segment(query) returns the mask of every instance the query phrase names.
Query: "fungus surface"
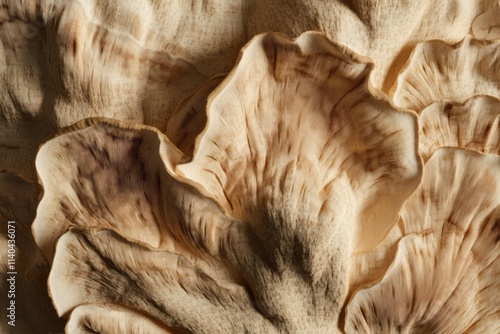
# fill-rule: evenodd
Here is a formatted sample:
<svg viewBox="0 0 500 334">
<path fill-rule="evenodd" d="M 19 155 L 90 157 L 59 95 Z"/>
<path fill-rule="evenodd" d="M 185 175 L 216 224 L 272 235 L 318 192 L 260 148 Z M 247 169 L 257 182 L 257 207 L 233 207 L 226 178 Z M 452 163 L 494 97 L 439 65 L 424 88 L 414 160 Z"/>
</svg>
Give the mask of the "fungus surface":
<svg viewBox="0 0 500 334">
<path fill-rule="evenodd" d="M 468 100 L 464 103 L 436 102 L 423 110 L 419 122 L 420 143 L 419 150 L 422 157 L 426 162 L 434 151 L 441 147 L 459 147 L 471 149 L 481 152 L 499 155 L 500 151 L 500 101 L 496 98 L 489 96 L 477 96 Z"/>
<path fill-rule="evenodd" d="M 447 148 L 437 150 L 425 166 L 422 182 L 403 207 L 404 236 L 399 242 L 396 258 L 382 280 L 369 288 L 362 289 L 356 293 L 347 308 L 346 333 L 372 332 L 385 333 L 397 331 L 404 332 L 447 333 L 475 333 L 496 332 L 500 330 L 500 308 L 498 290 L 500 286 L 500 266 L 498 260 L 500 249 L 500 158 L 496 156 L 487 156 L 471 151 Z"/>
<path fill-rule="evenodd" d="M 500 331 L 498 160 L 499 146 L 499 0 L 406 0 L 367 0 L 188 1 L 0 0 L 0 224 L 1 332 L 18 333 L 72 333 L 237 333 L 384 333 L 388 332 L 491 333 Z M 17 327 L 5 323 L 11 234 L 7 233 L 8 221 L 16 221 Z"/>
<path fill-rule="evenodd" d="M 381 241 L 398 218 L 399 209 L 420 178 L 421 164 L 416 149 L 416 115 L 396 109 L 368 84 L 371 63 L 316 33 L 309 33 L 292 42 L 277 33 L 255 37 L 245 48 L 236 67 L 211 95 L 207 105 L 207 126 L 198 138 L 192 159 L 188 162 L 166 137 L 157 131 L 143 126 L 103 123 L 70 132 L 51 141 L 40 150 L 37 163 L 45 191 L 34 225 L 35 238 L 46 256 L 50 259 L 59 236 L 49 283 L 51 294 L 59 314 L 68 317 L 74 307 L 84 304 L 122 304 L 171 327 L 189 331 L 307 331 L 328 332 L 338 330 L 339 316 L 349 289 L 350 255 L 358 251 L 368 251 Z M 115 232 L 97 232 L 104 228 Z"/>
</svg>

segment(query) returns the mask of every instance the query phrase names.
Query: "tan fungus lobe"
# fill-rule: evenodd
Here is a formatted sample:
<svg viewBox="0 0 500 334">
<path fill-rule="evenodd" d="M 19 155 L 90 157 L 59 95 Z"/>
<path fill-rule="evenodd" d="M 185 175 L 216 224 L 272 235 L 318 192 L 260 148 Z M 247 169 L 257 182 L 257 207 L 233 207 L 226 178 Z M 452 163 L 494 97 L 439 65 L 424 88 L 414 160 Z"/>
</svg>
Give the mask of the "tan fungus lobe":
<svg viewBox="0 0 500 334">
<path fill-rule="evenodd" d="M 60 332 L 63 327 L 49 303 L 45 283 L 51 263 L 50 289 L 58 314 L 68 318 L 67 333 L 108 332 L 331 332 L 344 330 L 344 311 L 347 305 L 346 330 L 352 332 L 422 331 L 444 333 L 498 331 L 498 243 L 493 243 L 498 227 L 496 158 L 469 151 L 438 148 L 450 146 L 498 155 L 498 1 L 342 0 L 328 2 L 295 0 L 239 2 L 215 1 L 108 1 L 0 0 L 0 216 L 6 222 L 15 218 L 19 225 L 19 288 L 26 292 L 18 299 L 20 331 L 37 333 Z M 404 204 L 421 178 L 420 153 L 429 168 L 418 191 Z M 31 236 L 30 229 L 38 201 L 37 172 L 44 189 Z M 254 35 L 275 30 L 296 39 L 294 43 L 278 33 L 255 37 L 238 57 L 238 52 Z M 464 244 L 458 253 L 449 252 L 451 235 Z M 420 113 L 418 125 L 414 114 L 397 109 L 395 105 Z M 387 299 L 398 298 L 398 310 L 385 309 L 397 303 Z M 40 144 L 57 135 L 61 135 L 43 145 L 34 164 Z M 393 105 L 379 89 L 394 96 Z M 0 233 L 0 249 L 8 240 Z M 442 220 L 446 212 L 457 220 Z M 310 29 L 324 32 L 303 34 Z"/>
<path fill-rule="evenodd" d="M 500 252 L 500 160 L 498 156 L 484 155 L 471 151 L 447 148 L 437 150 L 426 164 L 422 182 L 403 207 L 402 218 L 406 234 L 399 243 L 396 259 L 380 282 L 355 293 L 347 308 L 346 333 L 368 332 L 373 333 L 412 332 L 431 333 L 494 333 L 500 331 L 500 306 L 498 292 L 500 288 L 500 266 L 498 260 Z"/>
<path fill-rule="evenodd" d="M 496 40 L 500 39 L 500 22 L 498 18 L 500 17 L 500 3 L 498 0 L 489 10 L 475 18 L 472 24 L 472 33 L 476 39 L 487 40 Z"/>
<path fill-rule="evenodd" d="M 85 304 L 97 305 L 102 304 L 114 304 L 131 309 L 143 318 L 143 322 L 158 323 L 167 329 L 170 325 L 182 332 L 244 332 L 246 331 L 268 333 L 276 332 L 269 320 L 256 310 L 250 296 L 243 285 L 215 279 L 207 274 L 178 252 L 151 250 L 135 243 L 130 243 L 110 231 L 101 231 L 91 234 L 86 234 L 75 230 L 64 234 L 58 243 L 53 267 L 49 279 L 50 290 L 58 312 L 62 316 L 71 316 L 70 324 L 77 321 L 71 312 L 74 307 Z M 112 328 L 117 325 L 115 317 L 95 319 L 94 312 L 90 312 L 91 321 Z M 75 314 L 78 319 L 86 316 Z"/>
<path fill-rule="evenodd" d="M 500 50 L 498 42 L 481 41 L 472 39 L 466 39 L 461 42 L 451 46 L 438 41 L 423 43 L 417 45 L 403 71 L 399 76 L 393 95 L 394 102 L 397 106 L 414 110 L 419 113 L 433 102 L 442 102 L 451 101 L 461 103 L 476 95 L 489 95 L 500 98 Z"/>
<path fill-rule="evenodd" d="M 425 162 L 439 147 L 458 147 L 476 150 L 480 152 L 499 155 L 500 153 L 500 101 L 496 98 L 488 96 L 476 96 L 461 104 L 445 102 L 437 102 L 432 104 L 423 110 L 420 116 L 419 123 L 419 152 Z"/>
<path fill-rule="evenodd" d="M 136 334 L 181 334 L 181 332 L 174 330 L 145 317 L 141 314 L 117 305 L 83 305 L 78 307 L 73 311 L 66 327 L 67 332 L 74 334 L 107 333 Z"/>
<path fill-rule="evenodd" d="M 212 92 L 222 81 L 225 75 L 220 75 L 211 79 L 201 87 L 194 93 L 183 100 L 173 112 L 168 122 L 165 133 L 175 146 L 188 156 L 192 156 L 196 139 L 205 127 L 207 119 L 206 111 L 207 99 Z"/>
<path fill-rule="evenodd" d="M 231 69 L 241 48 L 256 34 L 272 31 L 281 32 L 293 38 L 308 30 L 322 31 L 330 39 L 374 60 L 375 65 L 370 80 L 375 87 L 389 91 L 415 43 L 436 39 L 456 44 L 468 34 L 473 20 L 497 3 L 493 0 L 453 0 L 436 2 L 419 0 L 403 1 L 395 0 L 323 1 L 293 0 L 241 2 L 213 1 L 108 1 L 2 0 L 0 10 L 0 168 L 32 181 L 37 181 L 33 162 L 39 145 L 55 135 L 59 129 L 89 117 L 106 117 L 146 124 L 164 131 L 171 114 L 181 99 L 193 92 L 210 78 Z"/>
<path fill-rule="evenodd" d="M 137 310 L 171 327 L 196 332 L 231 331 L 242 332 L 302 331 L 331 332 L 338 328 L 338 318 L 349 289 L 349 265 L 352 252 L 371 249 L 384 237 L 395 222 L 403 200 L 414 189 L 420 177 L 420 161 L 416 151 L 415 115 L 397 110 L 367 83 L 371 65 L 363 58 L 315 33 L 309 33 L 292 42 L 277 33 L 255 37 L 243 51 L 236 67 L 207 100 L 208 125 L 197 140 L 192 161 L 187 162 L 166 138 L 153 129 L 120 123 L 101 123 L 63 135 L 43 146 L 36 161 L 45 191 L 34 225 L 35 237 L 46 257 L 51 258 L 55 241 L 59 236 L 49 285 L 59 315 L 69 315 L 73 308 L 83 304 L 120 304 Z M 97 232 L 110 228 L 123 236 L 110 232 Z M 70 226 L 82 231 L 66 232 Z"/>
<path fill-rule="evenodd" d="M 228 213 L 245 214 L 244 205 L 257 206 L 262 205 L 259 191 L 270 192 L 266 197 L 279 189 L 293 202 L 282 203 L 284 208 L 298 200 L 333 200 L 336 195 L 330 193 L 329 187 L 347 177 L 353 192 L 359 191 L 367 202 L 360 209 L 362 213 L 361 221 L 371 221 L 378 231 L 371 229 L 369 224 L 358 226 L 354 243 L 358 250 L 369 249 L 378 243 L 397 219 L 397 212 L 388 206 L 397 207 L 400 195 L 395 198 L 392 192 L 410 192 L 418 177 L 419 161 L 414 154 L 414 132 L 412 115 L 394 109 L 376 90 L 371 89 L 367 79 L 371 65 L 363 63 L 367 60 L 330 42 L 320 34 L 302 34 L 294 45 L 279 35 L 267 35 L 255 38 L 244 50 L 237 66 L 210 97 L 207 110 L 209 122 L 199 139 L 192 162 L 177 168 L 181 174 L 204 186 L 207 190 Z M 308 175 L 307 179 L 319 181 L 301 183 L 301 175 Z M 379 188 L 386 187 L 377 197 L 370 194 Z M 386 158 L 384 148 L 393 145 L 399 148 L 388 150 Z M 385 168 L 393 169 L 394 175 L 385 174 Z M 374 189 L 369 180 L 373 178 L 378 180 Z M 326 201 L 318 210 L 328 208 Z M 384 183 L 384 179 L 391 180 L 391 185 Z M 287 195 L 289 191 L 297 195 Z"/>
</svg>

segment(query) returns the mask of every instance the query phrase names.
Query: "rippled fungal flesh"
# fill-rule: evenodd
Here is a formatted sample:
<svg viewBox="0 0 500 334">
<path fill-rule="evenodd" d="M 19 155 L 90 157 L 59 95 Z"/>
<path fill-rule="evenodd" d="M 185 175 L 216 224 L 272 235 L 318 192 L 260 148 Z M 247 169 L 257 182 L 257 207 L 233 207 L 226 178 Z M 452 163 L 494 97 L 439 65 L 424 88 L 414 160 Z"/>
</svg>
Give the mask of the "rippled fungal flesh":
<svg viewBox="0 0 500 334">
<path fill-rule="evenodd" d="M 169 140 L 187 156 L 192 156 L 194 149 L 196 139 L 203 130 L 206 124 L 207 118 L 206 111 L 207 101 L 209 96 L 212 92 L 221 82 L 225 76 L 221 75 L 212 78 L 195 92 L 183 100 L 173 112 L 169 119 L 165 133 Z"/>
<path fill-rule="evenodd" d="M 67 324 L 67 332 L 74 334 L 85 334 L 90 332 L 107 333 L 113 333 L 134 334 L 138 333 L 165 334 L 181 334 L 182 332 L 169 328 L 157 322 L 129 309 L 116 305 L 82 305 L 73 310 L 72 315 Z"/>
<path fill-rule="evenodd" d="M 500 331 L 500 308 L 498 291 L 500 287 L 500 266 L 498 260 L 500 250 L 500 157 L 491 155 L 483 155 L 477 152 L 442 147 L 434 153 L 425 166 L 422 182 L 403 207 L 402 216 L 405 232 L 399 243 L 396 258 L 381 281 L 356 293 L 346 308 L 346 333 L 374 332 L 379 333 L 402 332 L 443 333 L 475 333 L 496 332 Z"/>
<path fill-rule="evenodd" d="M 496 40 L 500 39 L 500 24 L 498 18 L 500 14 L 500 3 L 497 1 L 485 12 L 477 16 L 474 20 L 471 27 L 474 37 L 478 39 L 489 40 Z"/>
<path fill-rule="evenodd" d="M 71 1 L 7 0 L 0 4 L 0 226 L 17 221 L 17 326 L 0 321 L 0 332 L 25 333 L 261 333 L 494 333 L 500 331 L 498 160 L 499 145 L 498 0 L 454 0 L 438 2 L 414 0 L 256 1 L 251 3 L 215 1 Z M 0 231 L 0 278 L 6 282 L 8 233 Z M 6 284 L 1 284 L 0 306 L 5 309 Z"/>
<path fill-rule="evenodd" d="M 36 163 L 45 191 L 34 225 L 34 235 L 44 254 L 54 260 L 49 285 L 59 315 L 69 316 L 73 308 L 85 303 L 106 304 L 121 303 L 174 328 L 190 331 L 307 331 L 329 332 L 338 330 L 339 316 L 349 289 L 349 259 L 353 252 L 370 250 L 382 240 L 397 220 L 403 198 L 412 192 L 420 178 L 421 164 L 416 149 L 416 115 L 395 108 L 368 84 L 371 63 L 318 34 L 309 32 L 293 42 L 278 34 L 258 36 L 245 48 L 236 67 L 211 94 L 207 103 L 207 125 L 197 140 L 192 159 L 188 161 L 163 134 L 151 128 L 104 121 L 63 135 L 42 146 Z M 97 232 L 103 228 L 114 232 Z"/>
<path fill-rule="evenodd" d="M 433 103 L 422 111 L 419 122 L 419 151 L 423 159 L 427 161 L 436 150 L 441 147 L 460 147 L 474 150 L 485 153 L 499 155 L 500 151 L 500 100 L 491 96 L 477 96 L 468 100 L 464 103 L 438 102 Z"/>
<path fill-rule="evenodd" d="M 374 60 L 375 65 L 370 80 L 374 86 L 387 92 L 391 89 L 415 44 L 438 39 L 448 43 L 457 43 L 467 36 L 474 21 L 477 32 L 489 28 L 491 20 L 478 15 L 491 12 L 496 0 L 454 0 L 436 4 L 430 1 L 413 0 L 402 2 L 397 0 L 373 1 L 357 0 L 324 2 L 307 0 L 285 1 L 255 1 L 250 4 L 212 0 L 201 3 L 195 0 L 167 2 L 157 1 L 80 1 L 28 0 L 19 2 L 7 0 L 0 9 L 0 79 L 0 169 L 16 174 L 33 182 L 37 181 L 34 161 L 39 145 L 56 135 L 59 129 L 89 117 L 105 117 L 142 123 L 164 131 L 171 114 L 181 100 L 195 91 L 207 80 L 216 75 L 229 72 L 234 64 L 241 48 L 255 35 L 268 32 L 281 32 L 293 38 L 309 30 L 321 31 L 330 39 Z"/>
<path fill-rule="evenodd" d="M 396 105 L 419 112 L 434 102 L 453 101 L 461 103 L 476 95 L 485 95 L 500 96 L 500 73 L 499 66 L 500 50 L 498 41 L 487 41 L 467 38 L 457 44 L 451 46 L 440 41 L 425 42 L 417 45 L 403 70 L 399 76 L 393 94 L 393 98 Z"/>
</svg>

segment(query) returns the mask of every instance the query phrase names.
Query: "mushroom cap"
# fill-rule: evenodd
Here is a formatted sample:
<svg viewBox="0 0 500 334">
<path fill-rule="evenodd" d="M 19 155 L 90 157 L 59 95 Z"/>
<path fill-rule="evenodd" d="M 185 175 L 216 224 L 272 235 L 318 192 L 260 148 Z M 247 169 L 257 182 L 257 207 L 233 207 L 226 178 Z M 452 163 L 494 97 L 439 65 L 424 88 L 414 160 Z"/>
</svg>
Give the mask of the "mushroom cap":
<svg viewBox="0 0 500 334">
<path fill-rule="evenodd" d="M 421 162 L 417 152 L 416 114 L 394 108 L 384 95 L 370 86 L 368 78 L 371 68 L 368 60 L 316 33 L 306 33 L 293 42 L 278 33 L 256 36 L 244 49 L 236 66 L 207 99 L 207 124 L 196 140 L 193 154 L 189 161 L 165 136 L 153 128 L 114 121 L 96 120 L 84 123 L 44 145 L 38 155 L 36 164 L 45 191 L 33 227 L 35 237 L 45 256 L 54 261 L 48 284 L 59 315 L 70 316 L 72 310 L 84 304 L 102 305 L 117 304 L 133 309 L 174 329 L 199 332 L 243 332 L 305 331 L 329 332 L 339 330 L 339 316 L 349 289 L 350 258 L 354 252 L 372 249 L 389 231 L 396 221 L 404 200 L 415 188 L 421 176 Z"/>
<path fill-rule="evenodd" d="M 490 96 L 475 96 L 462 104 L 446 102 L 436 102 L 430 105 L 423 110 L 420 116 L 419 123 L 419 152 L 425 162 L 439 147 L 458 147 L 470 149 L 485 153 L 500 155 L 500 100 Z"/>
<path fill-rule="evenodd" d="M 382 239 L 397 219 L 398 203 L 402 194 L 411 192 L 419 178 L 420 161 L 415 155 L 414 119 L 411 114 L 395 109 L 382 94 L 369 86 L 368 75 L 371 65 L 365 59 L 340 46 L 333 44 L 319 33 L 305 33 L 293 44 L 279 35 L 268 34 L 256 37 L 245 48 L 236 67 L 210 97 L 207 106 L 208 124 L 196 143 L 192 162 L 178 166 L 177 172 L 202 185 L 230 215 L 248 215 L 241 206 L 248 201 L 255 207 L 268 200 L 262 196 L 276 196 L 290 192 L 292 202 L 282 204 L 294 206 L 292 197 L 333 201 L 336 196 L 330 186 L 347 176 L 354 192 L 360 191 L 365 196 L 362 221 L 372 222 L 356 227 L 357 235 L 354 242 L 358 250 L 370 249 Z M 365 175 L 378 180 L 376 187 L 369 190 L 372 180 L 364 179 Z M 383 187 L 387 190 L 375 197 L 369 193 Z M 258 193 L 258 186 L 268 188 L 269 194 Z M 388 147 L 397 144 L 401 148 L 384 151 Z M 313 185 L 307 179 L 322 180 Z M 386 173 L 385 168 L 393 170 L 391 177 Z M 390 194 L 400 192 L 396 199 Z M 388 161 L 397 163 L 385 165 Z M 384 179 L 392 185 L 384 184 Z"/>
<path fill-rule="evenodd" d="M 196 139 L 203 130 L 206 124 L 207 118 L 206 109 L 208 97 L 212 92 L 222 81 L 225 75 L 219 75 L 214 77 L 181 102 L 174 111 L 168 122 L 165 134 L 172 142 L 179 149 L 186 155 L 192 157 Z"/>
<path fill-rule="evenodd" d="M 397 106 L 414 110 L 419 113 L 433 102 L 442 102 L 451 101 L 461 103 L 476 95 L 489 95 L 500 98 L 500 88 L 498 84 L 500 80 L 499 61 L 500 54 L 498 42 L 494 41 L 483 41 L 467 38 L 457 44 L 449 45 L 439 41 L 426 42 L 418 44 L 413 51 L 404 69 L 398 78 L 397 85 L 393 91 L 393 99 Z"/>
<path fill-rule="evenodd" d="M 500 4 L 497 0 L 490 9 L 476 17 L 473 22 L 471 28 L 473 36 L 477 39 L 486 40 L 496 40 L 500 39 L 500 24 L 498 18 L 500 15 Z"/>
<path fill-rule="evenodd" d="M 58 313 L 68 319 L 67 332 L 99 331 L 194 332 L 320 332 L 343 331 L 346 302 L 353 299 L 364 313 L 357 295 L 384 279 L 387 270 L 399 266 L 410 239 L 406 234 L 416 205 L 399 217 L 400 209 L 421 178 L 422 162 L 430 159 L 440 147 L 460 147 L 488 154 L 499 154 L 496 107 L 498 95 L 498 0 L 404 1 L 393 0 L 305 1 L 301 0 L 237 2 L 217 1 L 30 1 L 6 1 L 0 8 L 0 218 L 19 222 L 20 290 L 19 307 L 20 331 L 59 332 L 62 328 L 49 304 L 45 283 L 50 264 L 53 268 L 49 283 Z M 495 311 L 490 300 L 478 294 L 470 311 L 447 332 L 467 327 L 467 319 L 481 319 L 468 327 L 476 332 L 495 330 L 495 316 L 477 311 L 482 308 Z M 40 190 L 35 184 L 38 172 L 45 191 L 33 229 L 41 254 L 30 231 Z M 440 327 L 420 318 L 406 327 L 432 329 Z M 375 331 L 381 328 L 368 313 L 366 323 Z M 258 35 L 268 31 L 279 31 L 295 39 L 293 43 L 280 34 Z M 480 259 L 497 256 L 497 248 L 491 248 Z M 448 253 L 429 256 L 438 264 Z M 146 270 L 136 258 L 144 258 L 150 271 Z M 240 55 L 239 49 L 257 34 Z M 0 249 L 8 240 L 0 234 Z M 185 307 L 201 305 L 195 313 Z M 394 103 L 384 93 L 393 94 Z"/>
<path fill-rule="evenodd" d="M 106 333 L 141 334 L 151 333 L 164 334 L 180 334 L 181 332 L 171 329 L 156 321 L 130 309 L 114 304 L 109 304 L 105 305 L 82 305 L 73 310 L 66 326 L 66 331 L 73 334 L 86 334 L 94 332 Z"/>
<path fill-rule="evenodd" d="M 355 293 L 346 310 L 346 333 L 368 332 L 375 333 L 402 332 L 469 333 L 497 332 L 500 328 L 500 307 L 498 291 L 500 287 L 500 266 L 498 260 L 500 253 L 500 157 L 461 149 L 441 148 L 434 153 L 425 166 L 422 182 L 403 207 L 402 214 L 406 235 L 399 242 L 396 258 L 382 280 Z"/>
<path fill-rule="evenodd" d="M 255 1 L 250 5 L 243 2 L 211 1 L 201 4 L 195 1 L 178 1 L 168 2 L 143 0 L 131 2 L 116 1 L 31 1 L 9 2 L 1 9 L 0 90 L 0 138 L 0 169 L 19 175 L 33 182 L 37 180 L 34 161 L 39 145 L 55 135 L 59 129 L 89 117 L 105 117 L 142 123 L 164 131 L 170 116 L 179 102 L 210 78 L 231 69 L 241 48 L 255 35 L 271 31 L 281 32 L 293 38 L 306 31 L 321 31 L 332 40 L 374 60 L 375 65 L 370 80 L 374 86 L 388 92 L 416 43 L 437 39 L 456 44 L 467 35 L 475 17 L 491 8 L 496 2 L 492 0 L 470 1 L 444 1 L 437 4 L 421 0 L 349 1 Z"/>
<path fill-rule="evenodd" d="M 248 329 L 257 332 L 275 332 L 269 321 L 255 309 L 249 294 L 244 286 L 214 278 L 202 270 L 182 254 L 150 248 L 126 241 L 114 232 L 102 230 L 86 233 L 75 229 L 66 233 L 59 239 L 52 269 L 49 279 L 50 292 L 59 315 L 71 317 L 70 327 L 87 320 L 97 328 L 115 328 L 119 325 L 118 320 L 131 313 L 139 315 L 140 325 L 150 332 L 159 327 L 168 329 L 172 327 L 182 332 L 243 332 Z M 117 305 L 119 309 L 111 313 L 110 317 L 98 317 L 93 309 L 80 308 L 87 304 L 92 307 L 102 305 Z M 78 310 L 77 314 L 73 315 L 74 310 Z"/>
</svg>

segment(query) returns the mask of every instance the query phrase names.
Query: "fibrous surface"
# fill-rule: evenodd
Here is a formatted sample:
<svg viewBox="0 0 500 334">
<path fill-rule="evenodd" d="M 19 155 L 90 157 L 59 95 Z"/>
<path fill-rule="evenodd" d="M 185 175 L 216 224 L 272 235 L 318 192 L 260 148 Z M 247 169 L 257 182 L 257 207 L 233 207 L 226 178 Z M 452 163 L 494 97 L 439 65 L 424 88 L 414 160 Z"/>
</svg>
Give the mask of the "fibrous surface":
<svg viewBox="0 0 500 334">
<path fill-rule="evenodd" d="M 18 327 L 8 326 L 2 313 L 1 330 L 10 333 L 58 333 L 64 329 L 69 333 L 277 333 L 493 333 L 500 330 L 499 257 L 500 222 L 499 115 L 498 43 L 499 5 L 496 1 L 332 1 L 266 1 L 242 2 L 208 1 L 140 2 L 7 1 L 0 5 L 0 219 L 17 222 L 18 304 Z M 10 238 L 5 229 L 0 235 L 2 282 L 8 270 L 3 256 Z M 0 285 L 3 304 L 7 285 Z"/>
</svg>

